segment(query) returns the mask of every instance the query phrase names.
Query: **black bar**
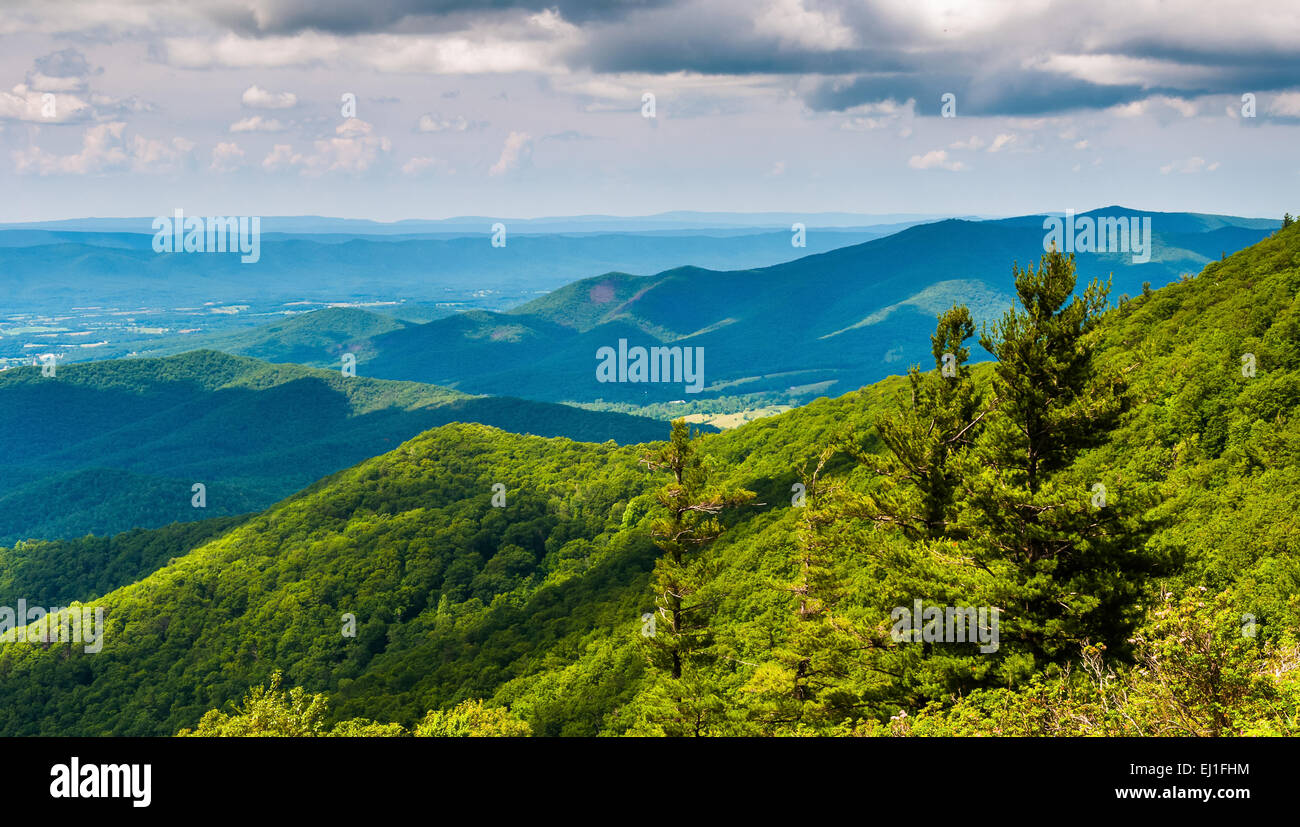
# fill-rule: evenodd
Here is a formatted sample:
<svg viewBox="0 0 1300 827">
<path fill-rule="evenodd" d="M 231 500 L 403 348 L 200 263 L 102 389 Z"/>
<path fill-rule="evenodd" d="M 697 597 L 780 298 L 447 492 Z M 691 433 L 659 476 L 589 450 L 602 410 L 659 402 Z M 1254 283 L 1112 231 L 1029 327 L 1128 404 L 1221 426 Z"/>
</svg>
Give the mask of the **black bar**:
<svg viewBox="0 0 1300 827">
<path fill-rule="evenodd" d="M 925 817 L 948 813 L 970 816 L 1117 812 L 1180 812 L 1191 807 L 1219 815 L 1247 808 L 1286 806 L 1294 797 L 1292 746 L 1282 739 L 1217 740 L 1199 739 L 720 739 L 691 741 L 660 739 L 332 739 L 10 739 L 0 740 L 11 767 L 0 777 L 0 799 L 6 811 L 43 815 L 111 813 L 132 820 L 160 815 L 339 816 L 351 812 L 385 820 L 408 808 L 447 820 L 461 808 L 498 818 L 505 810 L 532 819 L 563 815 L 578 805 L 608 818 L 655 822 L 654 812 L 668 805 L 672 776 L 702 800 L 699 811 L 717 808 L 735 814 L 750 812 L 766 821 L 786 808 L 810 808 L 809 817 L 820 821 L 847 804 L 865 820 L 888 804 Z M 88 765 L 150 764 L 149 806 L 136 807 L 131 798 L 52 798 L 52 768 L 75 758 L 83 773 Z M 1151 790 L 1155 799 L 1120 798 L 1119 790 Z M 1210 800 L 1189 797 L 1192 789 L 1212 791 Z"/>
</svg>

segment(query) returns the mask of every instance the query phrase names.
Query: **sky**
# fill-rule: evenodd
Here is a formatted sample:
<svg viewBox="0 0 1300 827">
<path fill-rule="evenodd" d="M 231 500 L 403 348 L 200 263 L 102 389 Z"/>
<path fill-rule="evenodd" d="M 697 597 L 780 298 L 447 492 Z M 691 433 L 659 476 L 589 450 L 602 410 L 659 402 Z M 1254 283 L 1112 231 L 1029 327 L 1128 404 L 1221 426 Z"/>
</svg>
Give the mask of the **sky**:
<svg viewBox="0 0 1300 827">
<path fill-rule="evenodd" d="M 970 2 L 799 0 L 234 0 L 8 0 L 0 9 L 0 191 L 0 222 L 96 216 L 229 215 L 323 215 L 388 220 L 458 216 L 643 215 L 675 210 L 1013 215 L 1111 205 L 1271 217 L 1300 208 L 1300 3 L 1278 2 L 974 0 Z"/>
</svg>

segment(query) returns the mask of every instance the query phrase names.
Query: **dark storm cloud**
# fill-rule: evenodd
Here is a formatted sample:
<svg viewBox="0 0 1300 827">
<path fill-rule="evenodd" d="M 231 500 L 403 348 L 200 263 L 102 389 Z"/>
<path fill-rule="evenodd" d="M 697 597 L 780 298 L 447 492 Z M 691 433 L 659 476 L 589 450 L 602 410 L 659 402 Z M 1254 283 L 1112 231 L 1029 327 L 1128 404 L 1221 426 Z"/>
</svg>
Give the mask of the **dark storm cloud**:
<svg viewBox="0 0 1300 827">
<path fill-rule="evenodd" d="M 599 41 L 572 56 L 572 64 L 599 72 L 633 72 L 662 73 L 682 71 L 711 74 L 842 74 L 867 71 L 878 72 L 895 72 L 913 68 L 914 62 L 895 50 L 850 49 L 830 51 L 811 51 L 784 48 L 773 41 L 728 41 L 716 35 L 689 34 L 669 40 L 657 40 L 623 34 Z"/>
<path fill-rule="evenodd" d="M 1205 95 L 1294 88 L 1300 80 L 1300 58 L 1288 54 L 1284 60 L 1255 59 L 1244 55 L 1219 54 L 1210 56 L 1172 49 L 1158 56 L 1153 49 L 1144 54 L 1120 54 L 1108 50 L 1107 55 L 1175 61 L 1183 65 L 1163 68 L 1146 83 L 1098 83 L 1068 74 L 1010 63 L 999 66 L 956 55 L 926 55 L 923 71 L 895 73 L 879 72 L 820 82 L 804 98 L 810 108 L 819 111 L 841 111 L 860 105 L 891 99 L 901 101 L 912 97 L 918 101 L 918 115 L 932 115 L 938 113 L 940 96 L 948 91 L 957 95 L 959 114 L 991 116 L 1030 116 L 1055 114 L 1075 110 L 1095 110 L 1138 101 L 1154 95 L 1194 98 Z"/>
<path fill-rule="evenodd" d="M 1149 88 L 1130 84 L 1098 84 L 1073 77 L 1046 72 L 1023 71 L 972 80 L 958 109 L 965 114 L 1023 116 L 1045 115 L 1083 109 L 1102 109 L 1139 100 L 1154 94 L 1180 95 L 1178 90 Z"/>
<path fill-rule="evenodd" d="M 1231 48 L 1194 47 L 1174 42 L 1165 42 L 1156 37 L 1145 35 L 1123 40 L 1110 47 L 1107 52 L 1131 58 L 1162 61 L 1187 67 L 1188 74 L 1198 79 L 1180 85 L 1184 95 L 1227 93 L 1245 89 L 1269 90 L 1295 87 L 1300 80 L 1300 45 L 1293 47 L 1257 43 Z M 1197 70 L 1212 69 L 1209 73 Z"/>
<path fill-rule="evenodd" d="M 710 75 L 778 75 L 806 77 L 804 100 L 813 111 L 840 111 L 886 100 L 916 99 L 919 114 L 936 114 L 940 94 L 954 92 L 962 115 L 1029 116 L 1112 107 L 1158 94 L 1182 97 L 1295 88 L 1300 78 L 1300 49 L 1276 43 L 1257 43 L 1257 32 L 1183 27 L 1208 43 L 1189 46 L 1191 36 L 1144 24 L 1134 33 L 1110 33 L 1105 8 L 1059 2 L 985 28 L 956 14 L 953 31 L 903 2 L 857 2 L 853 0 L 811 0 L 776 6 L 756 0 L 317 0 L 216 0 L 207 7 L 212 18 L 244 35 L 283 35 L 312 30 L 345 36 L 379 32 L 412 33 L 465 30 L 477 23 L 509 23 L 529 14 L 552 9 L 582 32 L 557 60 L 564 68 L 602 73 L 698 73 Z M 1115 84 L 1106 77 L 1056 71 L 1042 57 L 1090 57 L 1137 61 Z M 819 19 L 841 36 L 834 43 L 820 40 Z M 1188 8 L 1183 15 L 1192 17 L 1209 12 Z M 1093 30 L 1103 33 L 1094 39 L 1083 36 Z"/>
<path fill-rule="evenodd" d="M 1101 85 L 1054 73 L 1009 70 L 991 74 L 973 75 L 952 71 L 928 71 L 924 73 L 863 75 L 848 81 L 828 81 L 820 84 L 804 98 L 810 109 L 821 111 L 842 111 L 860 105 L 887 100 L 904 101 L 910 98 L 917 101 L 917 115 L 939 115 L 942 96 L 950 92 L 957 97 L 957 112 L 961 115 L 999 115 L 1020 116 L 1049 114 L 1071 110 L 1104 108 L 1143 98 L 1154 91 L 1134 85 Z"/>
<path fill-rule="evenodd" d="M 860 105 L 889 100 L 904 101 L 910 98 L 917 101 L 917 114 L 925 116 L 939 115 L 943 94 L 955 94 L 958 115 L 987 116 L 1031 116 L 1055 114 L 1073 110 L 1102 109 L 1159 94 L 1177 96 L 1189 94 L 1187 89 L 1159 86 L 1099 84 L 1056 73 L 1009 68 L 1005 71 L 972 75 L 958 72 L 866 75 L 847 81 L 828 81 L 820 84 L 804 98 L 809 107 L 817 111 L 842 111 Z M 1195 94 L 1207 93 L 1198 89 Z"/>
<path fill-rule="evenodd" d="M 1191 65 L 1207 65 L 1223 67 L 1272 67 L 1281 64 L 1289 65 L 1293 69 L 1300 65 L 1300 51 L 1294 48 L 1283 48 L 1259 43 L 1235 49 L 1196 47 L 1154 39 L 1148 36 L 1123 40 L 1111 47 L 1111 51 L 1131 57 L 1161 60 Z"/>
</svg>

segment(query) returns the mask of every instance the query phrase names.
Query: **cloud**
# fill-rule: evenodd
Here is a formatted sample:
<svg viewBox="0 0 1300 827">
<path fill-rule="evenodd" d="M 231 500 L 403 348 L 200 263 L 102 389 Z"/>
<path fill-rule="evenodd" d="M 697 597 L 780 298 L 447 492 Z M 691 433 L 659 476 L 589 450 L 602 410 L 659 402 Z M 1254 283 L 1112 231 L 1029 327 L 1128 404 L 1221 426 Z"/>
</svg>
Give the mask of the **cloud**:
<svg viewBox="0 0 1300 827">
<path fill-rule="evenodd" d="M 1198 112 L 1198 106 L 1193 102 L 1182 98 L 1163 95 L 1157 95 L 1114 107 L 1110 110 L 1115 115 L 1128 118 L 1152 115 L 1168 120 L 1173 113 L 1184 118 L 1194 117 Z"/>
<path fill-rule="evenodd" d="M 243 92 L 241 100 L 245 107 L 257 109 L 285 109 L 292 108 L 297 105 L 298 99 L 293 92 L 271 92 L 254 85 Z"/>
<path fill-rule="evenodd" d="M 123 120 L 127 115 L 151 110 L 152 106 L 133 96 L 122 98 L 90 91 L 88 80 L 91 76 L 102 73 L 102 69 L 92 67 L 81 52 L 74 48 L 68 48 L 36 58 L 33 62 L 34 69 L 26 73 L 26 82 L 15 85 L 9 93 L 0 92 L 0 119 L 19 120 L 50 124 L 59 124 L 90 120 L 103 121 Z"/>
<path fill-rule="evenodd" d="M 363 3 L 349 2 L 305 2 L 301 0 L 210 0 L 204 9 L 211 19 L 229 28 L 249 35 L 284 34 L 311 31 L 348 35 L 388 31 L 400 25 L 418 30 L 438 27 L 443 21 L 474 15 L 481 17 L 526 15 L 554 10 L 568 22 L 606 21 L 625 18 L 630 12 L 670 4 L 670 0 L 500 0 L 487 4 L 480 0 L 367 0 Z"/>
<path fill-rule="evenodd" d="M 335 128 L 336 134 L 350 138 L 365 136 L 369 135 L 373 130 L 373 125 L 358 118 L 349 118 Z"/>
<path fill-rule="evenodd" d="M 845 49 L 856 46 L 858 39 L 854 31 L 843 23 L 838 9 L 824 7 L 811 10 L 805 7 L 803 0 L 774 0 L 754 16 L 753 31 L 761 35 L 773 36 L 786 46 L 823 50 Z"/>
<path fill-rule="evenodd" d="M 416 127 L 417 132 L 430 133 L 445 131 L 465 131 L 470 128 L 470 124 L 463 116 L 456 116 L 452 118 L 446 118 L 439 115 L 425 114 L 420 117 Z"/>
<path fill-rule="evenodd" d="M 0 120 L 10 120 L 57 124 L 84 120 L 90 116 L 91 110 L 89 106 L 83 99 L 73 95 L 37 91 L 29 88 L 24 84 L 18 84 L 9 92 L 0 92 Z"/>
<path fill-rule="evenodd" d="M 526 160 L 531 155 L 532 139 L 528 133 L 512 131 L 506 139 L 498 161 L 490 168 L 489 174 L 493 176 L 500 176 L 519 166 L 522 160 Z"/>
<path fill-rule="evenodd" d="M 911 157 L 908 162 L 909 166 L 916 169 L 933 169 L 938 168 L 953 171 L 960 171 L 966 168 L 962 162 L 949 160 L 946 150 L 933 150 L 923 155 L 916 155 Z"/>
<path fill-rule="evenodd" d="M 196 144 L 182 137 L 176 137 L 168 141 L 147 138 L 137 135 L 131 141 L 132 172 L 170 172 L 175 170 L 191 157 Z"/>
<path fill-rule="evenodd" d="M 94 111 L 94 117 L 98 120 L 119 120 L 129 115 L 155 111 L 154 105 L 133 95 L 121 98 L 97 93 L 91 93 L 89 99 Z"/>
<path fill-rule="evenodd" d="M 261 163 L 262 168 L 267 171 L 276 171 L 288 167 L 292 162 L 294 155 L 291 145 L 285 144 L 275 144 L 271 152 L 266 156 Z"/>
<path fill-rule="evenodd" d="M 1161 173 L 1166 175 L 1175 172 L 1183 174 L 1190 174 L 1202 172 L 1212 172 L 1220 166 L 1219 162 L 1207 163 L 1205 159 L 1200 157 L 1192 157 L 1187 159 L 1173 161 L 1160 168 Z"/>
<path fill-rule="evenodd" d="M 949 145 L 949 149 L 977 151 L 981 149 L 986 145 L 985 141 L 977 136 L 971 136 L 968 140 L 955 142 Z"/>
<path fill-rule="evenodd" d="M 35 90 L 43 92 L 82 92 L 86 90 L 89 77 L 102 71 L 91 67 L 83 54 L 75 48 L 66 48 L 35 59 L 34 70 L 26 74 L 26 85 Z"/>
<path fill-rule="evenodd" d="M 1191 0 L 1180 5 L 1176 21 L 1157 0 L 1132 0 L 1118 10 L 1112 2 L 1070 5 L 1048 2 L 1021 4 L 1013 17 L 1003 14 L 1012 4 L 977 3 L 948 7 L 939 15 L 927 4 L 878 3 L 861 15 L 848 16 L 861 42 L 896 54 L 897 70 L 857 68 L 815 83 L 804 97 L 812 109 L 839 111 L 860 103 L 914 95 L 921 103 L 921 114 L 937 115 L 939 94 L 952 91 L 959 100 L 959 115 L 1033 115 L 1108 108 L 1156 98 L 1187 102 L 1211 94 L 1294 88 L 1300 67 L 1300 26 L 1267 13 L 1223 16 L 1209 0 Z"/>
<path fill-rule="evenodd" d="M 867 131 L 898 126 L 903 137 L 910 135 L 915 113 L 915 99 L 909 99 L 901 103 L 892 99 L 887 99 L 878 102 L 858 105 L 845 111 L 849 117 L 841 123 L 841 129 L 853 131 Z"/>
<path fill-rule="evenodd" d="M 1271 96 L 1265 100 L 1264 111 L 1269 115 L 1287 118 L 1300 118 L 1300 92 L 1290 92 Z"/>
<path fill-rule="evenodd" d="M 215 39 L 204 37 L 166 37 L 158 46 L 158 56 L 164 63 L 179 68 L 193 69 L 232 68 L 276 68 L 290 66 L 313 67 L 338 61 L 343 53 L 343 43 L 337 38 L 314 32 L 309 32 L 289 37 L 271 37 L 259 40 L 228 34 Z"/>
<path fill-rule="evenodd" d="M 25 150 L 15 150 L 12 155 L 17 173 L 58 174 L 84 174 L 126 168 L 129 162 L 128 150 L 122 139 L 126 123 L 116 122 L 93 126 L 84 134 L 82 152 L 71 155 L 60 156 L 49 153 L 37 146 L 33 146 Z"/>
<path fill-rule="evenodd" d="M 42 92 L 84 92 L 87 86 L 86 78 L 76 77 L 54 77 L 45 75 L 38 72 L 29 72 L 26 77 L 26 85 L 34 90 Z"/>
<path fill-rule="evenodd" d="M 231 172 L 244 165 L 245 153 L 235 142 L 220 142 L 213 148 L 210 170 L 217 172 Z"/>
<path fill-rule="evenodd" d="M 586 73 L 754 77 L 779 88 L 778 76 L 806 75 L 797 92 L 813 111 L 841 111 L 882 100 L 916 98 L 923 116 L 937 115 L 939 93 L 956 93 L 963 115 L 1035 115 L 1123 106 L 1159 96 L 1191 101 L 1211 95 L 1294 91 L 1300 74 L 1300 28 L 1285 2 L 1257 4 L 1241 14 L 1224 14 L 1220 0 L 1183 0 L 1174 15 L 1163 0 L 1115 0 L 1070 4 L 1052 0 L 974 0 L 963 4 L 886 0 L 496 0 L 374 0 L 354 4 L 339 0 L 208 0 L 194 5 L 136 0 L 66 0 L 60 3 L 30 3 L 0 21 L 0 35 L 25 32 L 76 33 L 89 41 L 121 30 L 155 36 L 159 60 L 182 68 L 320 66 L 434 74 L 532 71 L 556 77 Z M 84 58 L 73 51 L 58 72 L 39 69 L 39 78 L 67 85 L 84 76 Z"/>
<path fill-rule="evenodd" d="M 84 132 L 81 152 L 67 155 L 56 155 L 34 145 L 25 150 L 16 150 L 11 153 L 17 173 L 47 175 L 58 174 L 83 175 L 127 170 L 137 173 L 162 173 L 175 171 L 192 159 L 194 143 L 180 136 L 167 141 L 135 135 L 128 139 L 125 134 L 126 123 L 120 121 L 95 125 Z"/>
<path fill-rule="evenodd" d="M 988 153 L 995 153 L 1013 145 L 1018 141 L 1018 137 L 1014 134 L 1008 133 L 1004 133 L 996 136 L 988 148 Z"/>
<path fill-rule="evenodd" d="M 231 133 L 247 132 L 279 132 L 284 130 L 286 126 L 276 119 L 265 119 L 259 115 L 242 119 L 234 123 L 228 128 Z"/>
<path fill-rule="evenodd" d="M 303 176 L 315 177 L 332 172 L 355 173 L 365 172 L 375 165 L 381 157 L 391 151 L 391 141 L 387 138 L 373 135 L 373 125 L 352 117 L 335 128 L 336 137 L 314 141 L 311 150 L 306 152 L 295 152 L 290 144 L 277 144 L 261 163 L 263 170 L 274 171 L 297 168 Z"/>
<path fill-rule="evenodd" d="M 566 55 L 579 37 L 578 30 L 548 11 L 534 16 L 519 28 L 478 27 L 458 32 L 428 37 L 377 35 L 365 39 L 369 47 L 359 58 L 378 71 L 399 73 L 458 74 L 532 72 L 547 74 L 563 70 Z"/>
<path fill-rule="evenodd" d="M 158 4 L 134 2 L 130 0 L 65 0 L 58 3 L 30 2 L 10 2 L 5 4 L 5 14 L 0 15 L 0 34 L 43 34 L 94 40 L 116 33 L 148 31 L 163 19 L 174 18 L 169 9 L 159 9 Z M 192 22 L 194 16 L 190 12 L 187 16 Z"/>
<path fill-rule="evenodd" d="M 216 37 L 164 37 L 157 50 L 159 59 L 171 66 L 190 69 L 235 68 L 329 67 L 334 68 L 359 67 L 394 73 L 447 74 L 525 72 L 565 72 L 566 57 L 582 38 L 578 29 L 549 9 L 517 20 L 469 20 L 459 28 L 433 33 L 413 32 L 342 35 L 313 30 L 278 36 L 245 36 L 229 33 Z"/>
</svg>

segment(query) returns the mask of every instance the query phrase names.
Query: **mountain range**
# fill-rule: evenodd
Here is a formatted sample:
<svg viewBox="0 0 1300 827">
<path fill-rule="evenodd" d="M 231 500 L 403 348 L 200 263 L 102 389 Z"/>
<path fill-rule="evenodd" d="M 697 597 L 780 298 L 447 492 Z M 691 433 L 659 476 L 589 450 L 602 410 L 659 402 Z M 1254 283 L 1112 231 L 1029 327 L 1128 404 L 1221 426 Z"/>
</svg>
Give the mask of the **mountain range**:
<svg viewBox="0 0 1300 827">
<path fill-rule="evenodd" d="M 504 293 L 514 301 L 559 287 L 575 279 L 614 269 L 648 274 L 689 261 L 721 268 L 757 266 L 883 236 L 895 228 L 814 229 L 805 234 L 806 248 L 793 247 L 791 231 L 765 228 L 643 233 L 613 232 L 573 234 L 507 232 L 501 246 L 493 245 L 492 223 L 478 225 L 476 233 L 392 238 L 385 235 L 262 234 L 257 262 L 245 264 L 233 253 L 156 253 L 146 221 L 133 233 L 24 229 L 0 230 L 0 278 L 10 311 L 67 313 L 78 307 L 111 306 L 126 309 L 165 308 L 212 303 L 280 303 L 400 298 L 409 301 L 458 301 Z"/>
<path fill-rule="evenodd" d="M 979 322 L 998 318 L 1012 302 L 1013 261 L 1027 266 L 1043 253 L 1044 215 L 989 221 L 948 220 L 914 226 L 878 239 L 761 268 L 718 271 L 696 266 L 676 267 L 651 276 L 610 273 L 577 281 L 506 312 L 473 311 L 337 343 L 310 362 L 325 365 L 352 351 L 366 375 L 428 382 L 475 393 L 510 394 L 552 401 L 650 403 L 752 394 L 791 404 L 842 393 L 927 360 L 934 316 L 956 303 L 968 304 Z M 1079 215 L 1152 219 L 1151 261 L 1137 264 L 1130 253 L 1083 253 L 1076 256 L 1080 283 L 1113 277 L 1112 301 L 1172 282 L 1265 237 L 1279 222 L 1189 213 L 1153 213 L 1110 207 Z M 598 349 L 618 347 L 621 340 L 630 346 L 703 348 L 705 390 L 692 396 L 681 383 L 600 383 L 596 374 Z"/>
</svg>

